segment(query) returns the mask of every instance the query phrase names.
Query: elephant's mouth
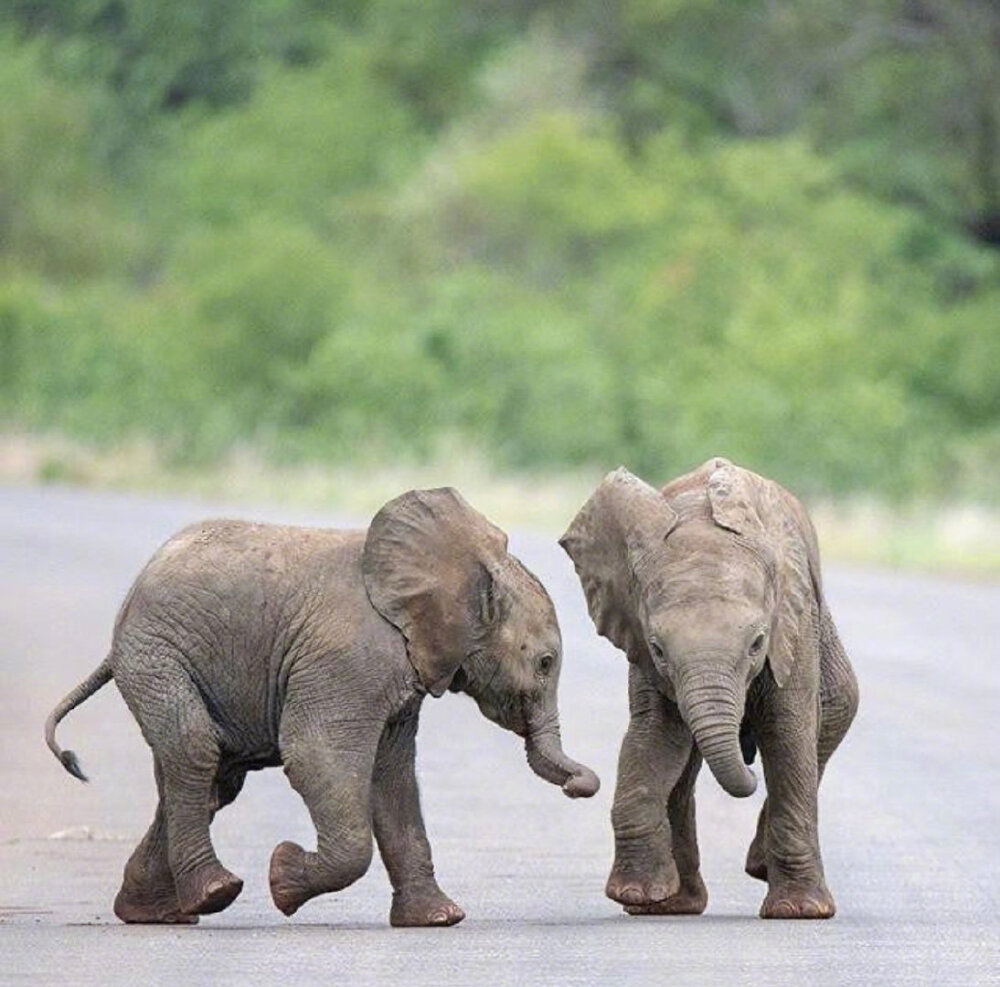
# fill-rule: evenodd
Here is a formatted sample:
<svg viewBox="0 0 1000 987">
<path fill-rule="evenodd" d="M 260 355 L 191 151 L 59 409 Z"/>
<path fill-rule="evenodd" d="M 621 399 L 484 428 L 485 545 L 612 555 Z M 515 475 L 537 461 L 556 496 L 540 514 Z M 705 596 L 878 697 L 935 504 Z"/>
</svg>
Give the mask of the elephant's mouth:
<svg viewBox="0 0 1000 987">
<path fill-rule="evenodd" d="M 506 703 L 488 699 L 479 705 L 485 716 L 505 729 L 509 730 L 522 739 L 527 738 L 529 731 L 529 718 L 528 709 L 531 704 L 531 700 L 523 696 L 516 696 Z"/>
<path fill-rule="evenodd" d="M 454 690 L 465 692 L 473 698 L 482 715 L 490 721 L 522 738 L 526 738 L 529 731 L 529 716 L 528 711 L 531 701 L 517 695 L 507 698 L 491 692 L 484 693 L 461 687 Z M 468 686 L 468 679 L 461 686 Z"/>
<path fill-rule="evenodd" d="M 570 798 L 589 797 L 597 792 L 600 783 L 595 773 L 585 766 L 567 757 L 561 746 L 558 713 L 544 695 L 536 692 L 514 694 L 507 698 L 492 690 L 481 690 L 461 667 L 453 677 L 449 687 L 452 692 L 464 692 L 474 699 L 481 713 L 489 720 L 514 733 L 524 740 L 529 767 L 540 777 L 561 787 Z"/>
</svg>

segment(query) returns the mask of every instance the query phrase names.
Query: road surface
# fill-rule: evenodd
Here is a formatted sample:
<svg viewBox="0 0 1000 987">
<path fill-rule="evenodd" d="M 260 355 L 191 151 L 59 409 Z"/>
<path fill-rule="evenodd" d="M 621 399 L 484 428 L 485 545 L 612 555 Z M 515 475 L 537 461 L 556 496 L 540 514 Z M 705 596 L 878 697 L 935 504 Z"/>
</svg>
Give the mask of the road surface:
<svg viewBox="0 0 1000 987">
<path fill-rule="evenodd" d="M 221 857 L 247 884 L 231 908 L 192 927 L 125 927 L 110 912 L 124 862 L 150 819 L 155 798 L 149 753 L 113 685 L 106 688 L 62 722 L 60 740 L 78 752 L 93 781 L 84 786 L 64 772 L 42 743 L 42 725 L 49 708 L 104 657 L 117 605 L 138 569 L 159 542 L 190 520 L 218 513 L 203 504 L 47 488 L 0 491 L 0 984 L 490 984 L 796 984 L 1000 984 L 1000 586 L 829 568 L 829 600 L 862 686 L 862 712 L 828 770 L 821 795 L 821 837 L 827 873 L 840 913 L 830 922 L 764 922 L 755 917 L 765 888 L 741 872 L 762 792 L 742 802 L 725 796 L 706 771 L 699 781 L 699 824 L 709 909 L 698 918 L 630 918 L 602 895 L 612 850 L 609 814 L 617 749 L 626 723 L 626 661 L 594 634 L 570 563 L 550 538 L 513 535 L 512 547 L 551 589 L 563 627 L 565 659 L 561 693 L 565 749 L 597 770 L 605 783 L 597 798 L 573 803 L 529 772 L 518 740 L 485 721 L 466 697 L 449 695 L 425 704 L 418 754 L 424 808 L 440 883 L 468 912 L 466 922 L 450 930 L 392 930 L 387 923 L 390 887 L 379 863 L 351 889 L 310 902 L 289 921 L 272 907 L 265 880 L 270 851 L 283 838 L 314 845 L 308 815 L 279 770 L 253 774 L 238 801 L 220 815 L 213 830 Z M 227 513 L 275 520 L 301 520 L 273 511 Z"/>
</svg>

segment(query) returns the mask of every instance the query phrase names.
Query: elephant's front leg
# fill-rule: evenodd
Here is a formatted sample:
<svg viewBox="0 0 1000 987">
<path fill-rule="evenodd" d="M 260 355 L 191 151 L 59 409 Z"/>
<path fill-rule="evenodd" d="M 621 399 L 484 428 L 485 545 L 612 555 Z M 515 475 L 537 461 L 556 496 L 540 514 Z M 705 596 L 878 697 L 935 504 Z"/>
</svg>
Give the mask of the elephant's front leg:
<svg viewBox="0 0 1000 987">
<path fill-rule="evenodd" d="M 284 717 L 281 730 L 281 750 L 286 774 L 308 808 L 317 832 L 317 850 L 309 853 L 296 843 L 287 841 L 278 845 L 272 853 L 269 873 L 271 894 L 276 906 L 286 915 L 292 915 L 303 903 L 320 894 L 340 890 L 353 883 L 367 871 L 372 854 L 371 811 L 371 780 L 379 730 L 358 720 L 354 725 L 321 724 L 306 715 L 302 717 Z"/>
<path fill-rule="evenodd" d="M 667 899 L 677 893 L 681 884 L 671 845 L 671 831 L 667 813 L 669 796 L 687 764 L 692 746 L 692 738 L 676 710 L 658 692 L 638 666 L 629 664 L 630 723 L 620 751 L 616 789 L 612 811 L 612 821 L 615 837 L 615 859 L 606 887 L 606 896 L 626 906 L 640 906 Z"/>
<path fill-rule="evenodd" d="M 859 699 L 857 680 L 838 636 L 829 612 L 824 605 L 821 615 L 821 630 L 820 707 L 817 743 L 817 786 L 821 784 L 826 764 L 843 739 L 857 712 Z M 748 851 L 745 869 L 750 876 L 767 882 L 767 799 L 760 810 L 756 834 Z"/>
<path fill-rule="evenodd" d="M 421 811 L 415 769 L 415 740 L 419 716 L 415 711 L 411 716 L 387 725 L 380 740 L 373 776 L 372 806 L 375 837 L 393 888 L 390 922 L 393 926 L 452 926 L 466 917 L 464 911 L 442 891 L 437 884 Z"/>
<path fill-rule="evenodd" d="M 768 791 L 767 809 L 761 821 L 766 831 L 766 873 L 769 889 L 760 911 L 763 918 L 829 918 L 835 914 L 835 902 L 826 886 L 818 839 L 817 791 L 819 776 L 816 752 L 819 708 L 817 685 L 807 674 L 802 682 L 791 682 L 782 689 L 773 688 L 766 710 L 755 727 Z"/>
<path fill-rule="evenodd" d="M 696 746 L 692 745 L 687 765 L 669 797 L 667 812 L 671 833 L 673 858 L 681 881 L 679 890 L 666 899 L 649 905 L 626 906 L 626 911 L 633 915 L 701 915 L 708 903 L 708 893 L 700 873 L 700 855 L 697 838 L 694 789 L 702 758 Z"/>
</svg>

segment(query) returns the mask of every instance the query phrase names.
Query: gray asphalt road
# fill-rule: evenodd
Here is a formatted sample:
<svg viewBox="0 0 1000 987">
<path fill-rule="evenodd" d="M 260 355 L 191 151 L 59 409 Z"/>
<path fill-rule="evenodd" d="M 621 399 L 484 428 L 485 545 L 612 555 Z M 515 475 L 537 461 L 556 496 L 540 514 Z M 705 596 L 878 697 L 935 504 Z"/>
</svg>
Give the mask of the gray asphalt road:
<svg viewBox="0 0 1000 987">
<path fill-rule="evenodd" d="M 464 924 L 449 930 L 390 930 L 387 921 L 390 888 L 379 863 L 352 889 L 313 901 L 288 921 L 272 907 L 265 882 L 270 850 L 281 839 L 313 841 L 307 813 L 279 771 L 259 772 L 214 826 L 221 857 L 247 884 L 232 908 L 191 928 L 124 927 L 110 912 L 123 864 L 150 819 L 155 799 L 148 751 L 112 685 L 64 720 L 59 738 L 78 752 L 93 781 L 85 787 L 66 774 L 43 746 L 41 725 L 50 707 L 104 656 L 116 607 L 137 570 L 160 541 L 189 520 L 216 513 L 202 504 L 47 489 L 0 489 L 0 984 L 408 983 L 413 984 L 1000 984 L 1000 775 L 997 738 L 1000 709 L 1000 587 L 829 568 L 827 595 L 862 684 L 862 712 L 827 773 L 821 797 L 822 846 L 839 913 L 832 922 L 763 922 L 755 917 L 765 888 L 741 873 L 761 794 L 745 801 L 730 800 L 704 772 L 698 789 L 701 847 L 711 904 L 701 918 L 629 918 L 601 894 L 611 856 L 610 806 L 617 749 L 626 721 L 625 660 L 594 635 L 570 564 L 550 539 L 512 536 L 513 548 L 550 588 L 562 621 L 566 659 L 561 694 L 566 749 L 602 774 L 604 789 L 590 802 L 571 802 L 529 773 L 517 739 L 484 721 L 467 698 L 453 695 L 426 704 L 418 743 L 423 803 L 441 884 L 469 913 Z M 297 521 L 271 511 L 252 516 Z"/>
</svg>

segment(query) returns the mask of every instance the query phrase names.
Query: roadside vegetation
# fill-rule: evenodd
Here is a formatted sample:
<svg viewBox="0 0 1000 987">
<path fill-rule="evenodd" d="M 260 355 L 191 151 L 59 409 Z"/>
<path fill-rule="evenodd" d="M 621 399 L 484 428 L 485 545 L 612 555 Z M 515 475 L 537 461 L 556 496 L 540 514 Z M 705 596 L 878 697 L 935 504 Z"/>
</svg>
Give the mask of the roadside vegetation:
<svg viewBox="0 0 1000 987">
<path fill-rule="evenodd" d="M 471 453 L 491 476 L 597 476 L 621 462 L 655 482 L 719 453 L 771 475 L 815 501 L 905 505 L 1000 504 L 1000 11 L 985 0 L 747 0 L 426 1 L 241 0 L 16 0 L 0 10 L 0 421 L 10 444 L 41 436 L 41 479 L 72 479 L 80 464 L 141 447 L 158 476 L 220 475 L 249 448 L 262 469 L 367 473 L 460 462 Z"/>
</svg>

